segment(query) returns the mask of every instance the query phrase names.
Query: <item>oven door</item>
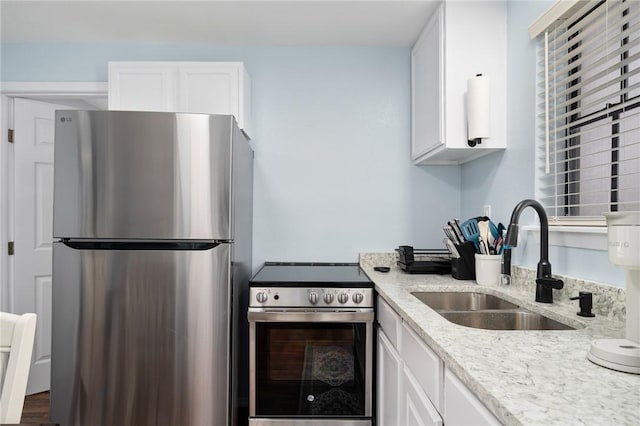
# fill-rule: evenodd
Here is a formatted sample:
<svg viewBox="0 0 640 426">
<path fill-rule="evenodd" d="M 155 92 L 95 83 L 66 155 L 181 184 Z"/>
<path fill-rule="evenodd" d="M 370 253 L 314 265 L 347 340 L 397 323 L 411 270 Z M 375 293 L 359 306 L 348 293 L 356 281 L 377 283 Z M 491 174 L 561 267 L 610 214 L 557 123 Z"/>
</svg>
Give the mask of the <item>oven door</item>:
<svg viewBox="0 0 640 426">
<path fill-rule="evenodd" d="M 343 424 L 362 425 L 371 424 L 372 378 L 372 326 L 374 315 L 373 309 L 364 309 L 345 312 L 298 311 L 293 309 L 285 311 L 262 308 L 250 308 L 248 314 L 250 329 L 250 425 L 265 424 Z"/>
</svg>

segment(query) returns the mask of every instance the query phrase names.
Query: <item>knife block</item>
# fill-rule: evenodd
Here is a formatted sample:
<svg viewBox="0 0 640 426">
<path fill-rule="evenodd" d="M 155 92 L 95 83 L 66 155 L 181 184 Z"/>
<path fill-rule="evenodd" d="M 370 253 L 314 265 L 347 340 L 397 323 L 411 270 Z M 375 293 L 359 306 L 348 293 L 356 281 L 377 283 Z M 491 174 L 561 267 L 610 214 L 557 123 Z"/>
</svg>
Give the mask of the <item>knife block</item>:
<svg viewBox="0 0 640 426">
<path fill-rule="evenodd" d="M 459 280 L 476 280 L 475 267 L 475 255 L 476 251 L 474 242 L 467 241 L 459 245 L 455 245 L 460 257 L 451 259 L 451 269 L 452 277 Z"/>
</svg>

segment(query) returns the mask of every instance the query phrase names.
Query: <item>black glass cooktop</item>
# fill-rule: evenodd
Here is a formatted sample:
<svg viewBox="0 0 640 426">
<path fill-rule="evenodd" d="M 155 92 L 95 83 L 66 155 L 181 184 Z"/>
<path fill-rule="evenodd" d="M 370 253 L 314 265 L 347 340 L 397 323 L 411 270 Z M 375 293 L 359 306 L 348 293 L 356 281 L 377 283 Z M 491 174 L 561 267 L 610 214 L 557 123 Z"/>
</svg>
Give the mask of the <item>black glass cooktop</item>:
<svg viewBox="0 0 640 426">
<path fill-rule="evenodd" d="M 351 287 L 372 287 L 373 285 L 367 276 L 361 270 L 357 263 L 297 263 L 275 262 L 267 262 L 250 281 L 250 285 L 259 286 L 280 286 L 284 287 L 295 286 Z"/>
</svg>

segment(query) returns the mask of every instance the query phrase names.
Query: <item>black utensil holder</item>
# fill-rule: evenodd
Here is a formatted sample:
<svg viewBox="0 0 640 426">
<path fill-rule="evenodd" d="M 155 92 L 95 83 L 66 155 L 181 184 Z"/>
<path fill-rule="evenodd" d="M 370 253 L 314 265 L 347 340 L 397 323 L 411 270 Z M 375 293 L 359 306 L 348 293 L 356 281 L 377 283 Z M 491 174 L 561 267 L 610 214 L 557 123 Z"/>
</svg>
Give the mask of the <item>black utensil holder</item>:
<svg viewBox="0 0 640 426">
<path fill-rule="evenodd" d="M 452 277 L 459 280 L 475 280 L 476 276 L 475 271 L 475 255 L 476 251 L 475 244 L 469 240 L 459 245 L 455 245 L 460 257 L 451 259 Z"/>
</svg>

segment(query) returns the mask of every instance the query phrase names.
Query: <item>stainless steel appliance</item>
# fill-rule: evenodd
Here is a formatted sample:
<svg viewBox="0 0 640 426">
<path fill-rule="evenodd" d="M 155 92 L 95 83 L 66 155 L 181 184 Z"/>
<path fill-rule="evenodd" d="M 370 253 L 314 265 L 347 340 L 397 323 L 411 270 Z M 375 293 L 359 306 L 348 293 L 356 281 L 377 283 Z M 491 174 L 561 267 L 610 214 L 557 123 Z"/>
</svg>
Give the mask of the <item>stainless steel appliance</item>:
<svg viewBox="0 0 640 426">
<path fill-rule="evenodd" d="M 249 420 L 249 425 L 372 425 L 372 405 L 373 287 L 371 282 L 356 264 L 334 263 L 268 263 L 250 280 L 250 294 L 248 314 L 250 339 Z"/>
<path fill-rule="evenodd" d="M 247 288 L 251 267 L 252 191 L 253 152 L 231 116 L 151 112 L 57 111 L 55 136 L 54 231 L 53 306 L 51 421 L 65 425 L 222 425 L 233 423 L 230 407 L 236 387 L 230 372 L 238 369 L 230 345 L 236 339 L 232 330 L 232 314 L 239 313 L 238 294 Z"/>
</svg>

